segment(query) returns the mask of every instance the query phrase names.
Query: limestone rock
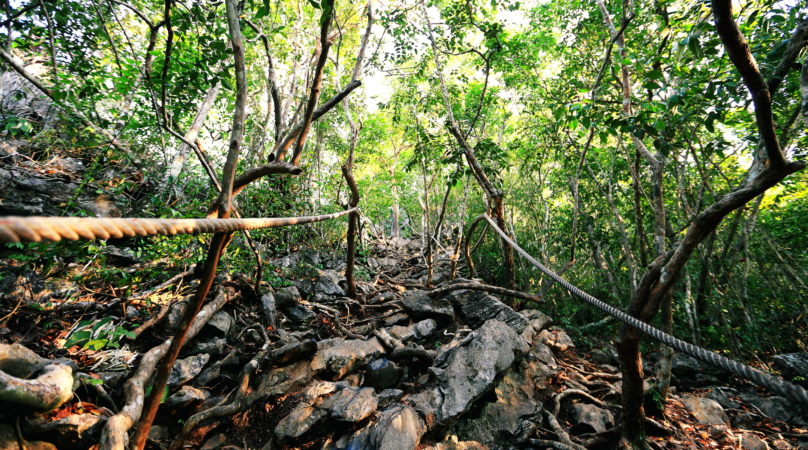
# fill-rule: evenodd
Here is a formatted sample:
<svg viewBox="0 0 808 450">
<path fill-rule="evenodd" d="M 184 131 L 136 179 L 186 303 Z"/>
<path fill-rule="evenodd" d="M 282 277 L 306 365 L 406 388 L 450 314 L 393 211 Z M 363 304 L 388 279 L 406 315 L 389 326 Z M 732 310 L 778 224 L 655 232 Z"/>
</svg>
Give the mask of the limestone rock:
<svg viewBox="0 0 808 450">
<path fill-rule="evenodd" d="M 808 353 L 793 353 L 789 354 L 783 354 L 774 356 L 773 359 L 774 366 L 780 371 L 786 380 L 792 380 L 799 377 L 804 379 L 808 373 Z"/>
<path fill-rule="evenodd" d="M 169 410 L 175 410 L 192 406 L 196 404 L 200 404 L 210 396 L 209 392 L 200 390 L 188 385 L 182 387 L 179 391 L 169 396 L 161 406 L 161 408 L 166 408 Z"/>
<path fill-rule="evenodd" d="M 416 450 L 421 438 L 426 431 L 423 421 L 413 409 L 405 405 L 396 405 L 383 412 L 377 423 L 356 433 L 345 450 Z"/>
<path fill-rule="evenodd" d="M 316 354 L 311 362 L 311 370 L 315 372 L 325 371 L 331 374 L 334 380 L 340 379 L 351 372 L 362 367 L 366 366 L 368 362 L 383 354 L 385 350 L 377 338 L 366 340 L 360 340 L 362 339 L 342 341 L 328 348 L 322 349 Z"/>
<path fill-rule="evenodd" d="M 492 319 L 467 336 L 462 343 L 438 355 L 431 370 L 437 381 L 439 390 L 443 399 L 438 416 L 439 422 L 445 422 L 458 416 L 466 411 L 469 406 L 489 389 L 498 375 L 506 370 L 529 350 L 529 345 L 510 327 L 497 319 Z"/>
<path fill-rule="evenodd" d="M 417 339 L 422 339 L 431 336 L 437 328 L 437 324 L 435 320 L 431 319 L 427 319 L 416 323 L 411 326 L 413 330 L 414 334 Z"/>
<path fill-rule="evenodd" d="M 219 310 L 211 316 L 205 326 L 207 330 L 212 330 L 214 334 L 220 337 L 226 337 L 230 330 L 235 320 L 225 311 Z"/>
<path fill-rule="evenodd" d="M 693 414 L 700 423 L 712 425 L 729 425 L 729 420 L 724 410 L 719 403 L 712 399 L 695 396 L 684 396 L 682 402 Z"/>
<path fill-rule="evenodd" d="M 337 420 L 347 422 L 358 422 L 366 418 L 376 410 L 378 403 L 374 389 L 370 388 L 364 388 L 348 387 L 334 395 L 333 405 L 331 409 L 331 416 Z"/>
<path fill-rule="evenodd" d="M 562 330 L 556 327 L 551 327 L 540 332 L 537 337 L 538 341 L 546 345 L 557 352 L 562 352 L 575 347 L 570 337 Z"/>
<path fill-rule="evenodd" d="M 412 290 L 403 292 L 402 305 L 414 320 L 433 319 L 439 323 L 444 325 L 448 325 L 454 321 L 455 315 L 454 310 L 451 303 L 444 299 L 435 299 L 426 295 L 425 291 L 417 290 Z"/>
<path fill-rule="evenodd" d="M 312 340 L 307 340 L 300 342 L 293 342 L 285 345 L 273 352 L 272 357 L 273 364 L 279 366 L 305 359 L 308 359 L 316 353 L 318 347 L 316 341 Z"/>
<path fill-rule="evenodd" d="M 611 413 L 607 410 L 602 409 L 594 405 L 582 403 L 577 403 L 570 409 L 570 415 L 574 424 L 570 430 L 570 434 L 579 435 L 589 433 L 598 433 L 606 431 L 614 426 L 614 418 Z"/>
<path fill-rule="evenodd" d="M 528 324 L 528 319 L 494 297 L 484 292 L 467 290 L 457 290 L 448 294 L 443 298 L 450 300 L 452 304 L 456 308 L 461 319 L 473 329 L 477 329 L 490 319 L 495 319 L 505 323 L 512 328 L 518 333 L 522 333 Z"/>
<path fill-rule="evenodd" d="M 168 386 L 176 386 L 188 382 L 199 374 L 210 359 L 210 355 L 206 354 L 201 354 L 182 359 L 176 360 L 172 368 L 168 381 Z"/>
<path fill-rule="evenodd" d="M 367 368 L 365 375 L 365 380 L 364 385 L 380 390 L 392 388 L 396 386 L 399 382 L 404 371 L 394 363 L 384 358 L 380 358 L 370 363 Z"/>
<path fill-rule="evenodd" d="M 288 366 L 274 368 L 264 375 L 258 389 L 261 398 L 273 398 L 299 389 L 308 383 L 314 375 L 311 368 L 311 362 L 307 360 L 303 360 Z"/>
<path fill-rule="evenodd" d="M 50 423 L 28 422 L 23 422 L 22 429 L 24 437 L 34 437 L 55 444 L 57 448 L 66 450 L 90 448 L 99 437 L 107 418 L 91 414 L 74 414 Z"/>
<path fill-rule="evenodd" d="M 274 431 L 276 435 L 281 442 L 301 436 L 310 429 L 312 425 L 325 416 L 327 412 L 312 406 L 301 405 L 296 408 L 279 422 Z"/>
</svg>

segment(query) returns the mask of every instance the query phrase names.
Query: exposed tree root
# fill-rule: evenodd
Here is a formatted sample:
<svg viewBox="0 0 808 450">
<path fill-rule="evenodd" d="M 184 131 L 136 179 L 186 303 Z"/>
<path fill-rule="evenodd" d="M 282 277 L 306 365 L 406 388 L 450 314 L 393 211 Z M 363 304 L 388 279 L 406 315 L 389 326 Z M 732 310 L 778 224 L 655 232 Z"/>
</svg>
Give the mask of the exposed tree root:
<svg viewBox="0 0 808 450">
<path fill-rule="evenodd" d="M 26 411 L 47 412 L 54 410 L 70 399 L 73 394 L 73 383 L 72 368 L 65 364 L 55 363 L 44 367 L 37 378 L 31 379 L 23 379 L 12 376 L 0 370 L 0 403 L 8 407 L 15 407 Z"/>
<path fill-rule="evenodd" d="M 126 433 L 140 418 L 144 403 L 145 384 L 154 371 L 157 364 L 167 351 L 171 343 L 171 338 L 162 344 L 152 349 L 141 357 L 141 361 L 134 375 L 124 383 L 125 403 L 120 413 L 110 418 L 104 426 L 99 442 L 99 450 L 124 450 L 127 438 Z M 219 289 L 214 300 L 205 305 L 196 317 L 187 335 L 187 340 L 192 339 L 215 312 L 219 310 L 228 300 L 223 291 Z"/>
<path fill-rule="evenodd" d="M 461 289 L 482 291 L 510 297 L 522 299 L 539 303 L 545 302 L 541 296 L 508 289 L 496 286 L 492 286 L 478 283 L 458 283 L 440 287 L 432 290 L 427 294 L 431 297 L 436 298 L 451 291 Z"/>
</svg>

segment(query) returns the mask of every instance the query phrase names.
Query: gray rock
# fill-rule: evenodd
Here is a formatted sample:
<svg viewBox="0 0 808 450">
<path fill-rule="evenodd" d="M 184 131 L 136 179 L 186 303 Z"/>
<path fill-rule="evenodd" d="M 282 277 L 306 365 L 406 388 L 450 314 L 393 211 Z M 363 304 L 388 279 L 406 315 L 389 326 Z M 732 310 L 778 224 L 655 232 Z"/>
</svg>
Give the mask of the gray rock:
<svg viewBox="0 0 808 450">
<path fill-rule="evenodd" d="M 388 330 L 391 335 L 400 341 L 404 342 L 414 337 L 414 331 L 409 328 L 410 327 L 406 327 L 399 325 L 395 325 Z"/>
<path fill-rule="evenodd" d="M 394 363 L 384 358 L 380 358 L 370 363 L 366 369 L 364 385 L 380 390 L 392 388 L 396 386 L 400 381 L 404 371 Z"/>
<path fill-rule="evenodd" d="M 299 304 L 302 300 L 301 294 L 296 286 L 290 286 L 279 289 L 275 294 L 275 300 L 276 306 L 280 309 L 284 309 L 288 308 L 293 307 Z"/>
<path fill-rule="evenodd" d="M 279 268 L 283 268 L 287 269 L 295 266 L 299 263 L 301 259 L 301 255 L 297 253 L 294 253 L 282 258 L 271 261 L 271 264 Z"/>
<path fill-rule="evenodd" d="M 477 401 L 477 405 L 483 404 L 476 417 L 462 417 L 456 426 L 457 436 L 466 441 L 477 442 L 484 446 L 494 448 L 508 448 L 524 441 L 535 430 L 536 417 L 542 408 L 541 392 L 545 389 L 556 372 L 541 361 L 537 348 L 533 347 L 524 359 L 512 365 L 496 382 L 492 390 Z"/>
<path fill-rule="evenodd" d="M 313 424 L 325 416 L 328 412 L 315 407 L 304 405 L 299 405 L 288 415 L 279 422 L 274 431 L 280 442 L 299 437 L 309 430 Z"/>
<path fill-rule="evenodd" d="M 283 346 L 273 352 L 272 357 L 273 364 L 279 366 L 291 363 L 304 359 L 309 359 L 317 352 L 317 342 L 313 340 L 307 340 L 300 342 L 293 342 Z"/>
<path fill-rule="evenodd" d="M 398 324 L 402 324 L 410 322 L 410 318 L 407 314 L 401 313 L 397 313 L 384 319 L 385 326 L 392 326 Z"/>
<path fill-rule="evenodd" d="M 686 355 L 676 353 L 673 358 L 671 371 L 672 375 L 679 384 L 691 387 L 699 387 L 720 384 L 720 380 L 727 380 L 729 373 L 721 369 L 709 364 L 700 361 Z"/>
<path fill-rule="evenodd" d="M 401 390 L 397 389 L 386 389 L 377 394 L 378 404 L 378 408 L 381 409 L 386 407 L 390 404 L 396 402 L 402 398 L 405 393 Z"/>
<path fill-rule="evenodd" d="M 589 433 L 598 433 L 606 431 L 614 426 L 614 418 L 610 412 L 591 404 L 577 403 L 570 409 L 570 415 L 574 424 L 570 430 L 570 434 L 579 435 Z"/>
<path fill-rule="evenodd" d="M 214 356 L 219 356 L 225 354 L 227 350 L 227 340 L 224 338 L 215 338 L 202 342 L 195 342 L 186 348 L 183 348 L 183 354 L 187 355 L 205 353 Z"/>
<path fill-rule="evenodd" d="M 205 354 L 201 354 L 182 359 L 176 360 L 172 368 L 168 381 L 168 386 L 176 386 L 188 382 L 199 374 L 210 359 L 210 355 Z"/>
<path fill-rule="evenodd" d="M 438 355 L 431 370 L 437 381 L 439 389 L 443 397 L 438 419 L 442 422 L 452 419 L 465 412 L 468 407 L 488 390 L 498 375 L 509 368 L 513 362 L 522 357 L 529 349 L 528 344 L 510 327 L 501 321 L 493 319 L 488 321 L 477 330 L 468 335 L 462 343 Z"/>
<path fill-rule="evenodd" d="M 271 292 L 267 292 L 261 296 L 260 301 L 261 310 L 263 315 L 267 319 L 271 326 L 277 327 L 277 314 L 278 316 L 274 294 Z"/>
<path fill-rule="evenodd" d="M 312 371 L 317 372 L 325 371 L 331 374 L 334 380 L 340 379 L 353 371 L 364 367 L 372 360 L 385 352 L 384 348 L 377 338 L 366 340 L 356 340 L 338 341 L 331 347 L 319 350 L 312 360 L 311 365 Z"/>
<path fill-rule="evenodd" d="M 556 327 L 552 327 L 549 329 L 542 330 L 537 337 L 537 341 L 546 345 L 557 352 L 562 352 L 575 347 L 570 337 L 562 330 Z"/>
<path fill-rule="evenodd" d="M 599 364 L 612 364 L 613 362 L 612 357 L 606 352 L 599 349 L 595 349 L 590 352 L 590 358 L 594 363 Z"/>
<path fill-rule="evenodd" d="M 803 426 L 806 422 L 804 416 L 804 409 L 800 406 L 792 403 L 784 397 L 774 396 L 763 398 L 754 395 L 746 394 L 742 394 L 738 397 L 743 401 L 758 408 L 767 416 L 774 420 L 788 423 L 795 426 Z"/>
<path fill-rule="evenodd" d="M 288 319 L 294 324 L 299 325 L 308 325 L 311 321 L 316 319 L 317 315 L 312 311 L 302 305 L 296 305 L 296 306 L 289 308 L 284 309 L 283 312 L 284 316 Z"/>
<path fill-rule="evenodd" d="M 47 423 L 42 419 L 31 422 L 26 420 L 21 422 L 21 430 L 25 438 L 34 438 L 54 444 L 60 449 L 72 450 L 85 449 L 90 447 L 97 442 L 103 427 L 107 421 L 106 417 L 89 414 L 73 414 L 59 420 Z M 17 448 L 16 445 L 7 448 Z"/>
<path fill-rule="evenodd" d="M 141 315 L 139 311 L 135 308 L 129 305 L 126 309 L 126 319 L 129 320 L 137 320 Z"/>
<path fill-rule="evenodd" d="M 226 337 L 230 330 L 235 320 L 227 313 L 225 311 L 219 310 L 211 316 L 205 326 L 208 330 L 212 330 L 217 335 L 221 337 Z"/>
<path fill-rule="evenodd" d="M 808 353 L 793 353 L 789 354 L 784 354 L 773 356 L 773 364 L 782 374 L 784 379 L 789 380 L 793 380 L 796 378 L 801 378 L 803 383 L 805 382 L 806 374 L 808 374 Z"/>
<path fill-rule="evenodd" d="M 104 387 L 108 390 L 112 389 L 112 390 L 116 389 L 122 385 L 124 381 L 128 378 L 128 373 L 125 371 L 106 371 L 102 372 L 98 372 L 96 373 L 102 381 Z"/>
<path fill-rule="evenodd" d="M 437 324 L 435 320 L 431 319 L 426 319 L 411 325 L 416 338 L 421 339 L 431 336 L 437 328 Z"/>
<path fill-rule="evenodd" d="M 416 320 L 428 319 L 433 318 L 438 324 L 447 325 L 454 322 L 455 314 L 451 303 L 445 299 L 435 299 L 427 296 L 425 292 L 420 290 L 412 290 L 403 292 L 402 305 L 412 318 Z"/>
<path fill-rule="evenodd" d="M 358 422 L 366 418 L 376 410 L 378 403 L 374 389 L 370 388 L 347 387 L 334 395 L 333 405 L 331 408 L 331 417 L 337 420 L 347 422 Z"/>
<path fill-rule="evenodd" d="M 743 435 L 740 439 L 741 444 L 744 449 L 749 450 L 768 450 L 769 448 L 767 443 L 761 439 L 753 435 Z"/>
<path fill-rule="evenodd" d="M 392 292 L 386 291 L 388 292 L 383 292 L 376 295 L 367 302 L 372 305 L 389 301 L 393 300 L 395 298 L 395 294 Z"/>
<path fill-rule="evenodd" d="M 426 431 L 426 427 L 421 419 L 413 409 L 405 405 L 394 405 L 383 412 L 377 423 L 356 433 L 345 450 L 416 450 L 421 438 Z"/>
<path fill-rule="evenodd" d="M 740 403 L 736 402 L 723 392 L 718 389 L 713 389 L 707 394 L 707 398 L 714 400 L 720 404 L 723 408 L 732 409 L 740 409 Z"/>
<path fill-rule="evenodd" d="M 179 391 L 169 396 L 161 406 L 170 410 L 175 410 L 191 406 L 200 404 L 210 396 L 210 393 L 186 385 L 182 387 Z"/>
<path fill-rule="evenodd" d="M 724 410 L 719 403 L 712 399 L 695 396 L 683 396 L 682 402 L 693 414 L 700 423 L 711 425 L 729 425 L 729 420 Z"/>
<path fill-rule="evenodd" d="M 304 360 L 285 367 L 274 368 L 264 375 L 258 389 L 260 398 L 265 399 L 271 399 L 299 389 L 308 383 L 314 375 L 309 361 Z"/>
<path fill-rule="evenodd" d="M 319 272 L 319 276 L 312 289 L 314 293 L 321 293 L 330 296 L 345 296 L 345 292 L 339 284 L 341 277 L 333 270 L 325 270 Z"/>
<path fill-rule="evenodd" d="M 477 329 L 487 321 L 493 319 L 506 323 L 518 333 L 522 333 L 528 325 L 528 319 L 523 315 L 518 313 L 494 297 L 484 292 L 467 290 L 459 290 L 451 292 L 443 298 L 448 299 L 457 310 L 460 318 L 473 329 Z"/>
</svg>

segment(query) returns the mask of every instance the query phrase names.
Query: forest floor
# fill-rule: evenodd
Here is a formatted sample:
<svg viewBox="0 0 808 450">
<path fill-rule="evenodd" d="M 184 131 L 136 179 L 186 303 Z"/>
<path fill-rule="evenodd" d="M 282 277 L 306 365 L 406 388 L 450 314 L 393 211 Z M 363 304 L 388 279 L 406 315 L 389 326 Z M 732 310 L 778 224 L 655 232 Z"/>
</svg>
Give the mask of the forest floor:
<svg viewBox="0 0 808 450">
<path fill-rule="evenodd" d="M 274 283 L 257 293 L 243 275 L 219 275 L 194 337 L 185 346 L 175 367 L 146 447 L 158 449 L 194 448 L 203 449 L 405 449 L 616 448 L 620 431 L 621 375 L 613 346 L 594 337 L 578 343 L 543 312 L 541 303 L 518 307 L 515 300 L 465 288 L 430 296 L 425 261 L 419 239 L 397 239 L 367 243 L 367 256 L 360 259 L 359 297 L 347 299 L 344 289 L 344 255 L 309 250 L 271 258 L 265 267 Z M 167 267 L 161 262 L 144 262 L 126 248 L 108 247 L 96 262 L 52 268 L 44 278 L 20 259 L 0 260 L 0 317 L 1 369 L 16 377 L 43 380 L 43 373 L 58 363 L 73 367 L 73 386 L 58 407 L 37 411 L 9 400 L 0 413 L 0 448 L 36 448 L 82 449 L 103 447 L 111 435 L 126 439 L 127 427 L 116 426 L 111 418 L 137 409 L 144 394 L 133 387 L 137 378 L 149 386 L 151 373 L 147 362 L 159 357 L 160 345 L 169 339 L 197 282 L 190 267 Z M 745 448 L 750 450 L 808 448 L 808 414 L 800 407 L 689 357 L 675 357 L 672 392 L 665 404 L 649 396 L 647 430 L 651 447 L 671 449 Z M 480 280 L 451 280 L 452 261 L 448 254 L 438 254 L 432 286 Z M 165 274 L 125 289 L 126 279 L 145 270 Z M 653 354 L 645 360 L 646 375 L 655 374 Z M 9 351 L 22 345 L 36 354 Z"/>
</svg>

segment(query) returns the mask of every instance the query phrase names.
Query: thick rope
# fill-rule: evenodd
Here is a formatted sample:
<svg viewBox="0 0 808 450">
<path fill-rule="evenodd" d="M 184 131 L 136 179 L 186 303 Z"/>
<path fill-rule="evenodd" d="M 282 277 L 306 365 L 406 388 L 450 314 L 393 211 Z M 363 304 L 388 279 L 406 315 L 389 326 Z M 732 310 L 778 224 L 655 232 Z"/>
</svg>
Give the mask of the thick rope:
<svg viewBox="0 0 808 450">
<path fill-rule="evenodd" d="M 143 218 L 70 218 L 48 217 L 0 217 L 0 243 L 39 242 L 44 239 L 53 241 L 87 239 L 103 239 L 142 236 L 212 233 L 218 233 L 305 224 L 323 221 L 348 215 L 357 209 L 351 209 L 333 214 L 287 218 L 221 219 L 165 219 Z"/>
<path fill-rule="evenodd" d="M 486 219 L 505 241 L 509 243 L 515 250 L 552 279 L 583 300 L 622 322 L 635 328 L 682 353 L 735 374 L 799 403 L 808 404 L 808 393 L 802 387 L 738 362 L 730 360 L 714 352 L 706 350 L 683 341 L 661 331 L 597 299 L 573 285 L 540 263 L 521 248 L 504 233 L 488 215 L 484 215 Z"/>
</svg>

